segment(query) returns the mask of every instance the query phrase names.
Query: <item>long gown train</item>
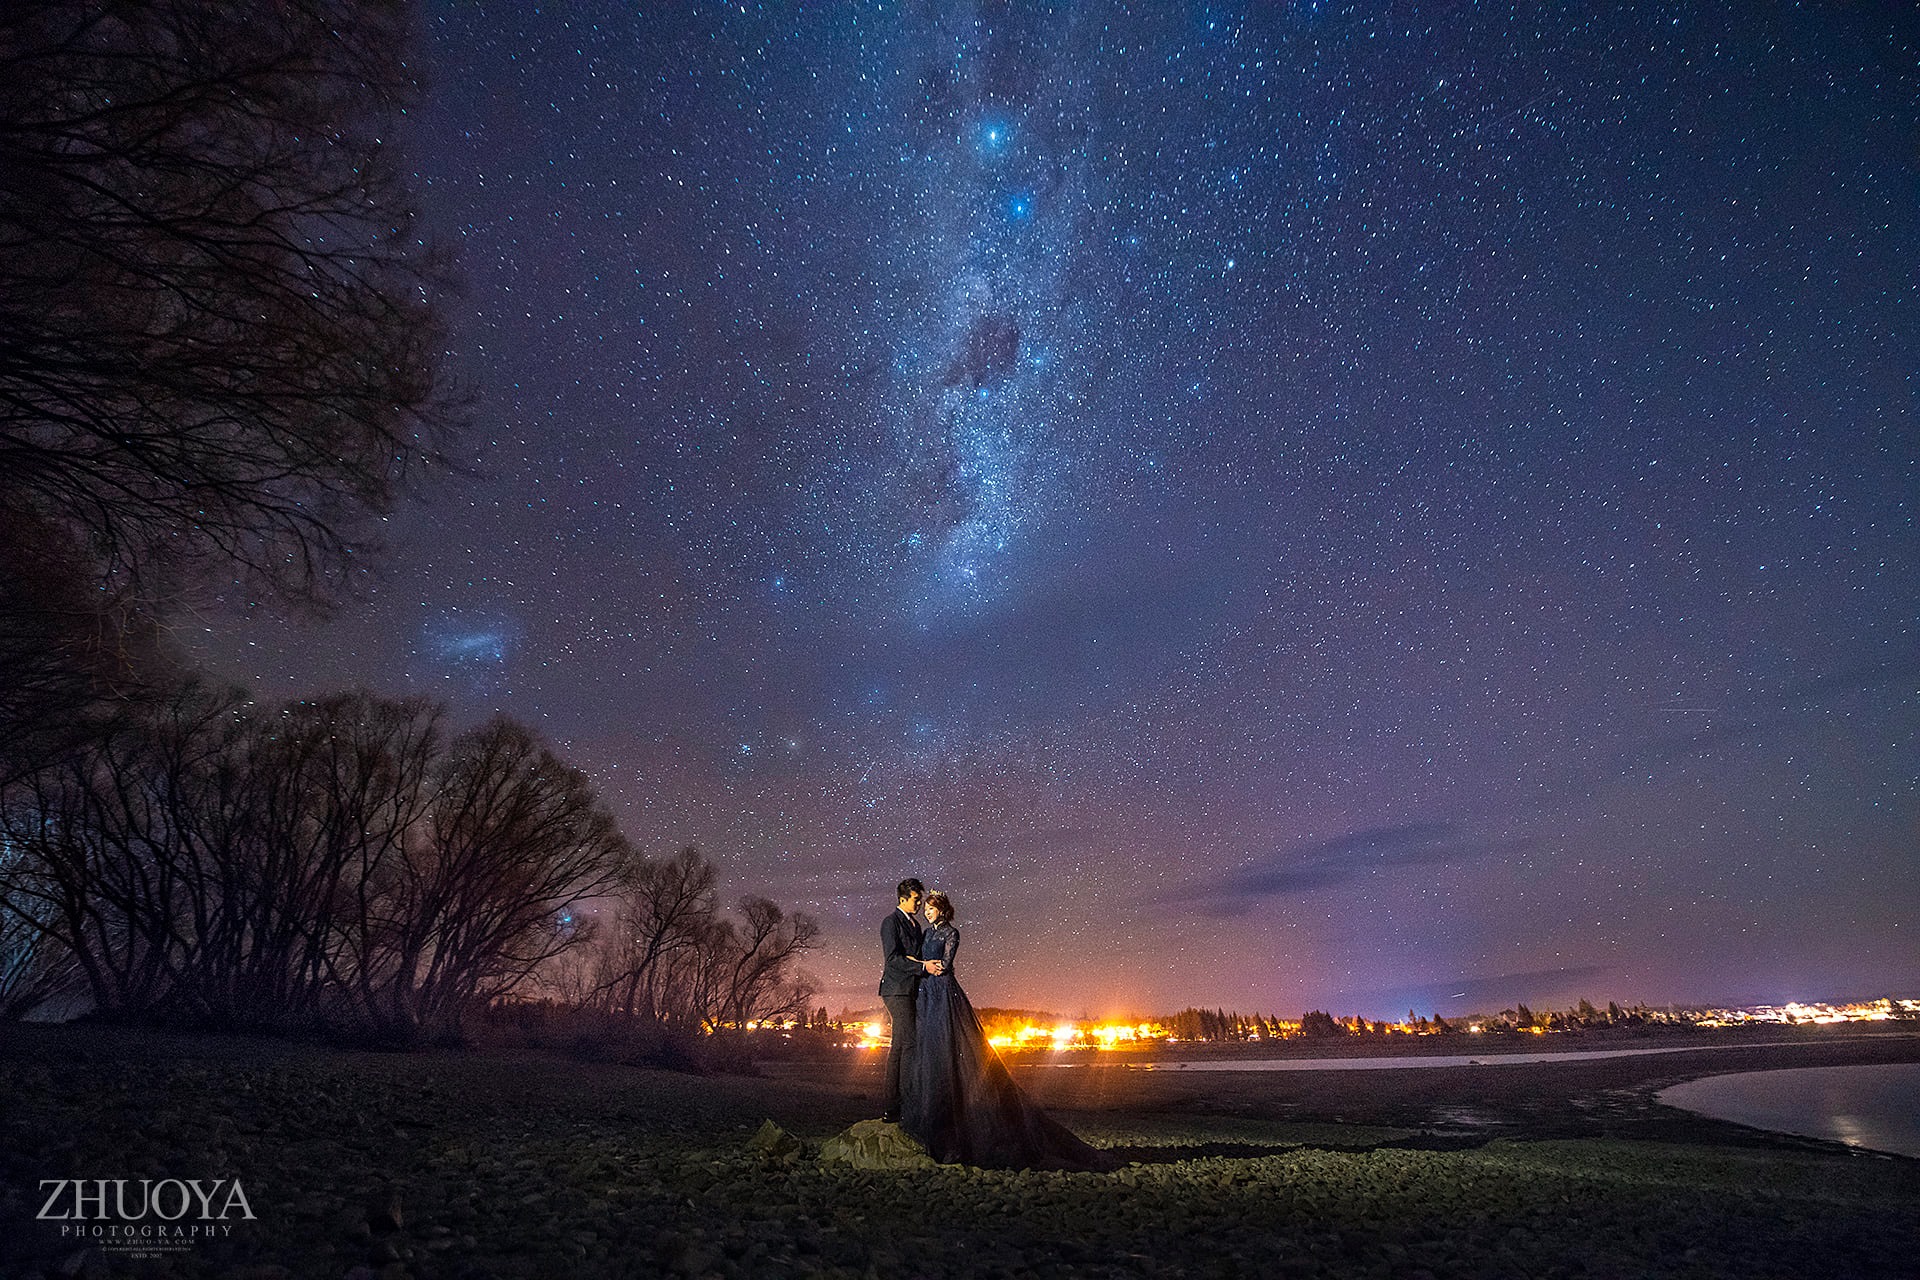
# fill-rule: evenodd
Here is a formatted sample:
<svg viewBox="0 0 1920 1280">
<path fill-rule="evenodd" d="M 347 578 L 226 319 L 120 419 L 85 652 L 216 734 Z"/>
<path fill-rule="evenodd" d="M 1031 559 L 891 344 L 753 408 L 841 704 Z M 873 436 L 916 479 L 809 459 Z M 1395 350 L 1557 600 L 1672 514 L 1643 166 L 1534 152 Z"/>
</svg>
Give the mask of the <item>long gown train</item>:
<svg viewBox="0 0 1920 1280">
<path fill-rule="evenodd" d="M 1087 1144 L 1032 1103 L 1014 1081 L 992 1046 L 952 967 L 959 940 L 957 929 L 944 925 L 927 930 L 921 958 L 943 960 L 947 973 L 921 979 L 916 1004 L 917 1037 L 915 1051 L 907 1064 L 901 1125 L 922 1142 L 937 1161 L 989 1168 L 1029 1168 L 1063 1170 L 1110 1170 L 1118 1165 L 1112 1156 Z"/>
</svg>

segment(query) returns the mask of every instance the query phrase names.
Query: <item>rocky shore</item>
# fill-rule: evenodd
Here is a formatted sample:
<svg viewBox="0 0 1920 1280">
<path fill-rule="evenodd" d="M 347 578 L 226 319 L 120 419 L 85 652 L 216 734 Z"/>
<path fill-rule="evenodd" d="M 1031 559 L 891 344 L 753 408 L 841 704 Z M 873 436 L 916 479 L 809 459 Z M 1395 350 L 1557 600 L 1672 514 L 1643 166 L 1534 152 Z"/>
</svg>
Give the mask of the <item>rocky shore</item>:
<svg viewBox="0 0 1920 1280">
<path fill-rule="evenodd" d="M 944 1167 L 876 1171 L 819 1159 L 824 1144 L 874 1111 L 873 1057 L 768 1067 L 766 1074 L 697 1076 L 523 1054 L 355 1053 L 288 1041 L 19 1026 L 0 1033 L 0 1274 L 24 1276 L 404 1277 L 1121 1276 L 1637 1277 L 1912 1276 L 1920 1266 L 1920 1163 L 1758 1133 L 1658 1108 L 1651 1091 L 1689 1072 L 1920 1058 L 1915 1040 L 1731 1050 L 1706 1065 L 1687 1055 L 1500 1069 L 1293 1073 L 1284 1078 L 1119 1069 L 1022 1070 L 1022 1080 L 1079 1133 L 1130 1161 L 1118 1174 L 997 1173 Z M 117 1242 L 75 1235 L 102 1223 L 42 1219 L 46 1185 L 64 1180 L 239 1180 L 252 1218 L 229 1213 L 209 1239 Z"/>
</svg>

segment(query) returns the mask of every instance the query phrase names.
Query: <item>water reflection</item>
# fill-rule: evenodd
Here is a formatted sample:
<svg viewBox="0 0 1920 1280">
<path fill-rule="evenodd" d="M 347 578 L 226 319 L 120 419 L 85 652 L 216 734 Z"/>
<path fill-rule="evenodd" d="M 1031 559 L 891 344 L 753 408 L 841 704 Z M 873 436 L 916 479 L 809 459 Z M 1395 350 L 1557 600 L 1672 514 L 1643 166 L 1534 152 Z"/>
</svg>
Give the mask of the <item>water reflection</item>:
<svg viewBox="0 0 1920 1280">
<path fill-rule="evenodd" d="M 1920 1063 L 1791 1069 L 1722 1075 L 1691 1081 L 1664 1090 L 1657 1096 L 1660 1103 L 1752 1127 L 1836 1141 L 1867 1149 L 1920 1157 Z"/>
<path fill-rule="evenodd" d="M 1491 1052 L 1478 1055 L 1403 1055 L 1380 1057 L 1347 1057 L 1260 1059 L 1230 1057 L 1196 1060 L 1121 1061 L 1117 1064 L 1136 1070 L 1250 1072 L 1273 1071 L 1322 1071 L 1514 1065 L 1567 1062 L 1657 1054 L 1700 1051 L 1701 1045 L 1666 1048 L 1530 1052 Z M 1087 1059 L 1050 1064 L 1063 1067 L 1085 1066 Z"/>
</svg>

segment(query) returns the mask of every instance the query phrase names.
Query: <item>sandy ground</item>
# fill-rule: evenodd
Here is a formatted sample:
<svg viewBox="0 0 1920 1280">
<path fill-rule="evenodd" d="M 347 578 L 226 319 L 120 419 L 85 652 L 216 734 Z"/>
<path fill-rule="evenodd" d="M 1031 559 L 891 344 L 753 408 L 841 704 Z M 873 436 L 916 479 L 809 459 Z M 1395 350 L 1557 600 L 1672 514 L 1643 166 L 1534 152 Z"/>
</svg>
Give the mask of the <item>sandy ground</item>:
<svg viewBox="0 0 1920 1280">
<path fill-rule="evenodd" d="M 876 1111 L 877 1054 L 762 1063 L 757 1075 L 694 1076 L 517 1053 L 357 1054 L 286 1041 L 21 1026 L 0 1030 L 0 1275 L 320 1277 L 893 1276 L 1851 1277 L 1920 1275 L 1920 1162 L 1747 1130 L 1660 1107 L 1651 1096 L 1664 1085 L 1714 1072 L 1920 1059 L 1920 1037 L 1802 1035 L 1784 1046 L 1726 1041 L 1697 1051 L 1546 1065 L 1269 1073 L 1193 1072 L 1136 1058 L 1064 1071 L 1035 1061 L 1016 1068 L 1024 1084 L 1076 1130 L 1131 1162 L 1117 1175 L 966 1171 L 860 1172 L 815 1161 L 820 1141 Z M 78 1224 L 39 1218 L 48 1188 L 70 1180 L 241 1180 L 252 1218 L 230 1209 L 209 1239 L 134 1241 L 147 1255 L 72 1235 Z M 749 1137 L 770 1118 L 808 1146 L 784 1157 L 751 1150 Z"/>
</svg>

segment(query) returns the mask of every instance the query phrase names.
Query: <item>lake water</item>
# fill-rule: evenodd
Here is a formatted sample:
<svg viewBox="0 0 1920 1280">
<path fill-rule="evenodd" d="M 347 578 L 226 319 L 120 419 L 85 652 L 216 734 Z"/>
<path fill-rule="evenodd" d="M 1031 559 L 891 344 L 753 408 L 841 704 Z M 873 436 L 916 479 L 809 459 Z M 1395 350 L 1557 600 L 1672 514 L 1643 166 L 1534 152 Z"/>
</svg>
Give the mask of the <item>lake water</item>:
<svg viewBox="0 0 1920 1280">
<path fill-rule="evenodd" d="M 1130 1065 L 1137 1069 L 1161 1071 L 1314 1071 L 1517 1065 L 1578 1061 L 1682 1052 L 1699 1052 L 1702 1045 L 1682 1047 L 1588 1051 L 1493 1053 L 1478 1055 L 1407 1055 L 1403 1056 L 1270 1059 L 1213 1059 L 1194 1061 L 1163 1061 Z"/>
<path fill-rule="evenodd" d="M 1673 1086 L 1656 1095 L 1661 1103 L 1752 1127 L 1836 1141 L 1867 1149 L 1920 1157 L 1920 1063 L 1787 1069 L 1713 1076 Z"/>
</svg>

